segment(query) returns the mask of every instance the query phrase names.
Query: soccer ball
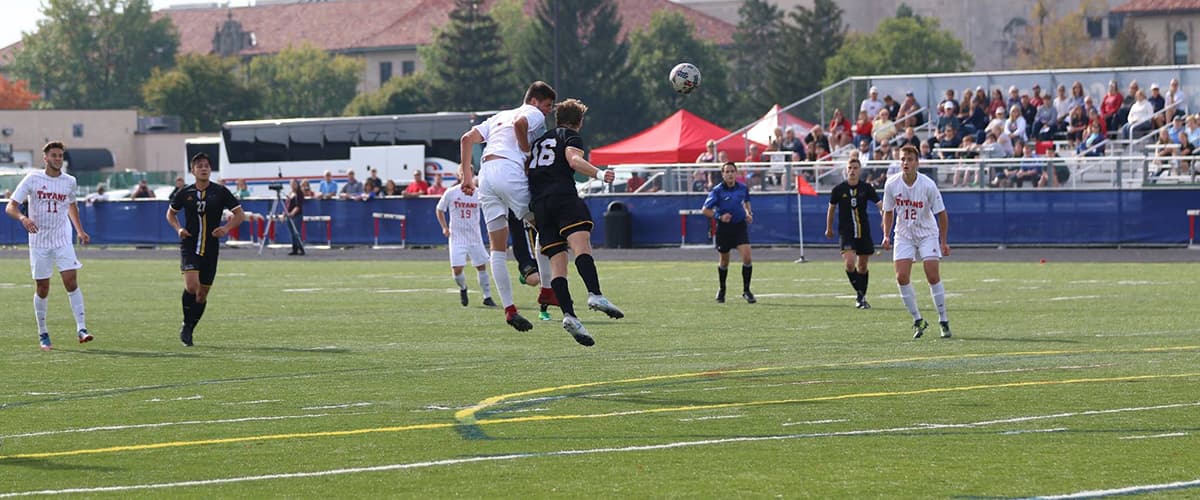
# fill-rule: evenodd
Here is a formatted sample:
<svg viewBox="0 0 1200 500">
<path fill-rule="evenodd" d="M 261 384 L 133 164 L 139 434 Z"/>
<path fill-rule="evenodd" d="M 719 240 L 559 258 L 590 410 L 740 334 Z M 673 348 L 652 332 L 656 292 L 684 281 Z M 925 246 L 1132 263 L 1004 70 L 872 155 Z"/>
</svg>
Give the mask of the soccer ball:
<svg viewBox="0 0 1200 500">
<path fill-rule="evenodd" d="M 684 62 L 677 65 L 670 71 L 669 80 L 675 91 L 682 94 L 689 94 L 699 86 L 701 81 L 701 76 L 700 71 L 694 64 Z"/>
</svg>

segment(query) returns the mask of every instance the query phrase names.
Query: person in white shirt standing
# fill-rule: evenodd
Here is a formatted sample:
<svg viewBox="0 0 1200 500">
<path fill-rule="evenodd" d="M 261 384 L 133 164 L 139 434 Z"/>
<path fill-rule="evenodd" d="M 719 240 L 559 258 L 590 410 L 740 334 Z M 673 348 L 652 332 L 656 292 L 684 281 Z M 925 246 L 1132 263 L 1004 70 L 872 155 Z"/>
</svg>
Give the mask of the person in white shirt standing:
<svg viewBox="0 0 1200 500">
<path fill-rule="evenodd" d="M 469 301 L 465 276 L 463 272 L 467 258 L 470 257 L 471 263 L 476 268 L 478 280 L 484 298 L 482 304 L 491 307 L 497 306 L 491 296 L 487 265 L 489 256 L 484 247 L 480 231 L 481 219 L 481 206 L 473 185 L 459 183 L 443 192 L 436 207 L 436 216 L 444 234 L 449 240 L 449 257 L 454 280 L 459 288 L 461 305 L 465 307 L 469 305 Z M 449 223 L 445 218 L 449 210 Z"/>
<path fill-rule="evenodd" d="M 919 152 L 910 145 L 901 149 L 902 176 L 889 177 L 884 187 L 883 206 L 883 233 L 882 248 L 891 249 L 893 245 L 892 230 L 895 222 L 895 246 L 893 257 L 901 298 L 914 320 L 914 338 L 920 338 L 928 327 L 928 322 L 922 318 L 917 305 L 916 294 L 910 282 L 912 265 L 918 253 L 922 259 L 924 270 L 939 317 L 942 338 L 952 337 L 945 306 L 945 291 L 941 281 L 939 264 L 941 257 L 950 255 L 951 250 L 948 244 L 948 217 L 940 192 L 933 180 L 918 171 L 919 163 Z"/>
<path fill-rule="evenodd" d="M 90 243 L 90 237 L 82 227 L 76 202 L 77 179 L 63 172 L 65 148 L 64 143 L 53 141 L 43 147 L 45 171 L 29 173 L 18 185 L 6 207 L 8 216 L 20 222 L 29 234 L 29 247 L 32 275 L 36 285 L 36 291 L 33 302 L 41 349 L 48 352 L 52 347 L 46 323 L 50 279 L 55 265 L 59 270 L 77 326 L 77 338 L 80 343 L 90 342 L 94 338 L 86 329 L 84 299 L 77 280 L 77 270 L 82 267 L 73 249 L 72 226 L 84 245 Z M 19 205 L 27 201 L 27 215 L 21 212 Z"/>
<path fill-rule="evenodd" d="M 461 168 L 460 176 L 464 185 L 472 184 L 474 177 L 471 163 L 473 144 L 485 143 L 479 175 L 479 196 L 489 236 L 493 274 L 504 309 L 507 323 L 518 331 L 532 330 L 532 324 L 518 313 L 512 298 L 512 286 L 506 265 L 509 231 L 507 215 L 511 209 L 517 217 L 528 222 L 533 218 L 529 207 L 530 197 L 525 167 L 533 140 L 541 135 L 546 116 L 552 109 L 556 96 L 554 89 L 544 82 L 536 81 L 528 87 L 522 107 L 500 112 L 465 133 L 460 140 Z"/>
</svg>

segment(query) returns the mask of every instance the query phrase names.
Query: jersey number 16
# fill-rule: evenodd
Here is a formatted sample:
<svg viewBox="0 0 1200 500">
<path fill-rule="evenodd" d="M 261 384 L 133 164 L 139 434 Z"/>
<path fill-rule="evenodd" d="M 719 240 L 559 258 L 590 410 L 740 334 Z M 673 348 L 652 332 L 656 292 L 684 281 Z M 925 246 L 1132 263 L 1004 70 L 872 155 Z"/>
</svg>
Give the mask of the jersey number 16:
<svg viewBox="0 0 1200 500">
<path fill-rule="evenodd" d="M 543 167 L 547 167 L 552 166 L 556 158 L 555 150 L 557 139 L 550 138 L 543 141 L 538 144 L 537 151 L 535 151 L 535 159 L 530 168 Z"/>
</svg>

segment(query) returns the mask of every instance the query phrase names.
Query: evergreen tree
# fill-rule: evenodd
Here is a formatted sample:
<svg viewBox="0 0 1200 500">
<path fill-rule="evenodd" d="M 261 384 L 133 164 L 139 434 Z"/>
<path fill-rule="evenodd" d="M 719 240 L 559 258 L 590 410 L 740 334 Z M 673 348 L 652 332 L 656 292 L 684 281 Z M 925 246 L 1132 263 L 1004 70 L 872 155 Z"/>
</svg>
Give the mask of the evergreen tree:
<svg viewBox="0 0 1200 500">
<path fill-rule="evenodd" d="M 816 0 L 812 9 L 798 5 L 789 15 L 790 23 L 783 24 L 781 31 L 781 42 L 776 57 L 771 58 L 768 64 L 767 92 L 777 104 L 787 105 L 821 90 L 827 62 L 843 45 L 846 35 L 846 27 L 842 20 L 844 11 L 831 0 Z M 810 108 L 818 108 L 820 103 L 814 103 Z"/>
<path fill-rule="evenodd" d="M 733 69 L 733 86 L 740 99 L 737 108 L 740 113 L 756 117 L 776 102 L 775 98 L 768 90 L 766 82 L 768 78 L 768 62 L 775 58 L 780 48 L 782 25 L 782 13 L 774 4 L 765 0 L 744 0 L 738 11 L 739 21 L 733 36 L 734 46 Z M 806 59 L 801 59 L 794 63 L 799 64 Z"/>
<path fill-rule="evenodd" d="M 450 22 L 436 37 L 426 68 L 432 68 L 432 83 L 431 92 L 434 104 L 439 110 L 456 111 L 470 111 L 494 109 L 512 101 L 513 90 L 507 81 L 508 59 L 503 51 L 496 21 L 481 8 L 481 0 L 455 0 L 455 9 L 450 12 Z"/>
<path fill-rule="evenodd" d="M 590 109 L 587 118 L 588 145 L 602 145 L 633 132 L 625 117 L 641 115 L 644 100 L 634 92 L 640 87 L 631 77 L 627 43 L 619 39 L 622 25 L 614 0 L 575 0 L 568 9 L 555 0 L 540 0 L 536 9 L 536 20 L 530 25 L 530 35 L 516 55 L 516 70 L 525 77 L 522 87 L 508 92 L 506 102 L 519 103 L 525 86 L 533 80 L 543 80 L 555 87 L 560 99 L 571 97 L 581 99 Z"/>
</svg>

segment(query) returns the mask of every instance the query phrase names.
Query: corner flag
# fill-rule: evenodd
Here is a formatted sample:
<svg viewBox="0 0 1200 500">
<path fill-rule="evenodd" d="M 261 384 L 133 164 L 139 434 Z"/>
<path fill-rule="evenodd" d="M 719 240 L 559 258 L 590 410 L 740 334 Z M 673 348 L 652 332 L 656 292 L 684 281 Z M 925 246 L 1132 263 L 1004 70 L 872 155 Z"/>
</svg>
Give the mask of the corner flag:
<svg viewBox="0 0 1200 500">
<path fill-rule="evenodd" d="M 799 195 L 810 196 L 817 196 L 817 192 L 808 182 L 803 175 L 797 175 L 796 180 L 797 187 L 797 191 Z"/>
</svg>

